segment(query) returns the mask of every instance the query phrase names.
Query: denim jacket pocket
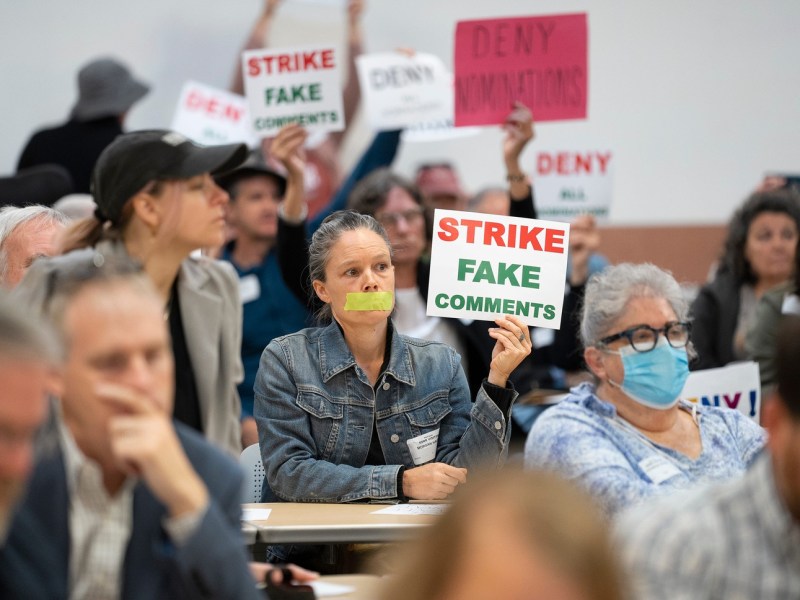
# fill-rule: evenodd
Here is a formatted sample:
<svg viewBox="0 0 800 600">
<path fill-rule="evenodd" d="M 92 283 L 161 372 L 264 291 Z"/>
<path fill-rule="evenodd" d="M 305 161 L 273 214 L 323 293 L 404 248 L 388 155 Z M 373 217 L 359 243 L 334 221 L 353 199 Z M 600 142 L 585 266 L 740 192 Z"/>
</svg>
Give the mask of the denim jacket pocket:
<svg viewBox="0 0 800 600">
<path fill-rule="evenodd" d="M 296 401 L 297 406 L 311 415 L 311 431 L 317 450 L 318 458 L 325 460 L 332 460 L 336 451 L 337 442 L 342 426 L 344 411 L 344 404 L 337 402 L 322 390 L 312 386 L 299 386 Z"/>
<path fill-rule="evenodd" d="M 417 435 L 421 432 L 436 427 L 452 410 L 448 399 L 447 392 L 437 392 L 424 400 L 422 405 L 413 409 L 406 411 L 405 414 L 410 423 L 415 435 Z"/>
</svg>

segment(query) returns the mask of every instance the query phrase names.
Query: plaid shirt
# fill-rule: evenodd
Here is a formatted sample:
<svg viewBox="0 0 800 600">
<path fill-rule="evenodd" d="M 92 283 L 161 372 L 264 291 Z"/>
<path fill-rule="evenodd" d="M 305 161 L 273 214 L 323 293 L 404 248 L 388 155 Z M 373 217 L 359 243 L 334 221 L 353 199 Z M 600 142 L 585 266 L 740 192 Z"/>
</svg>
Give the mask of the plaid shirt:
<svg viewBox="0 0 800 600">
<path fill-rule="evenodd" d="M 784 600 L 800 598 L 800 524 L 794 520 L 783 504 L 776 490 L 771 461 L 766 451 L 742 478 L 723 484 L 708 486 L 683 496 L 675 496 L 644 506 L 624 515 L 617 523 L 616 531 L 624 562 L 629 570 L 635 598 L 643 600 L 667 599 Z"/>
</svg>

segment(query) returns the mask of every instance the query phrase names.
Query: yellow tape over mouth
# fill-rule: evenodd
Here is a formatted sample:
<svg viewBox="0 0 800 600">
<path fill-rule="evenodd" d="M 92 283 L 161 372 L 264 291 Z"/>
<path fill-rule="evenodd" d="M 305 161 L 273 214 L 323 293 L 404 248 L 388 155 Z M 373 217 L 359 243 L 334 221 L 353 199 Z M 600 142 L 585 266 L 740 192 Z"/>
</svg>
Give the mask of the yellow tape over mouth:
<svg viewBox="0 0 800 600">
<path fill-rule="evenodd" d="M 372 311 L 376 310 L 383 311 L 390 311 L 393 307 L 393 292 L 356 292 L 347 294 L 344 310 L 351 311 Z"/>
</svg>

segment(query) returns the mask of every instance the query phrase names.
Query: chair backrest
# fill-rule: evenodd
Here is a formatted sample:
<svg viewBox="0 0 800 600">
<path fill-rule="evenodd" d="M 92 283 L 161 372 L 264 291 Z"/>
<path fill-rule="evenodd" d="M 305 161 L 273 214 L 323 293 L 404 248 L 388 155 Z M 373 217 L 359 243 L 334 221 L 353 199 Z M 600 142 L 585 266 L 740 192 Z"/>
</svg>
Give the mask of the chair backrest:
<svg viewBox="0 0 800 600">
<path fill-rule="evenodd" d="M 258 443 L 251 445 L 244 449 L 240 456 L 239 462 L 241 467 L 244 472 L 244 479 L 242 491 L 242 503 L 257 503 L 261 501 L 262 489 L 265 473 L 261 457 L 260 448 Z"/>
</svg>

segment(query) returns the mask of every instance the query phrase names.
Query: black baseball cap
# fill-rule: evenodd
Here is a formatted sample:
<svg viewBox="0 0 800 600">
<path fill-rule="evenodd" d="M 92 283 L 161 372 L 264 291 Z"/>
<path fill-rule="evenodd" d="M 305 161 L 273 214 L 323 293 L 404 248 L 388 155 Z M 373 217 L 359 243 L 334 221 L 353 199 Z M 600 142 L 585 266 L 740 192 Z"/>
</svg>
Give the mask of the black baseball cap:
<svg viewBox="0 0 800 600">
<path fill-rule="evenodd" d="M 254 150 L 249 154 L 248 159 L 234 169 L 216 176 L 215 179 L 218 185 L 230 193 L 234 185 L 238 182 L 244 179 L 255 176 L 268 176 L 273 178 L 276 182 L 278 186 L 278 193 L 282 198 L 285 194 L 287 185 L 287 181 L 284 175 L 268 165 L 265 161 L 260 151 Z"/>
<path fill-rule="evenodd" d="M 176 132 L 165 130 L 144 130 L 121 134 L 102 152 L 94 167 L 91 183 L 91 191 L 98 208 L 96 215 L 103 220 L 118 223 L 125 203 L 152 181 L 186 179 L 205 173 L 217 175 L 235 168 L 247 158 L 248 150 L 246 144 L 233 144 L 213 146 L 203 146 Z"/>
</svg>

